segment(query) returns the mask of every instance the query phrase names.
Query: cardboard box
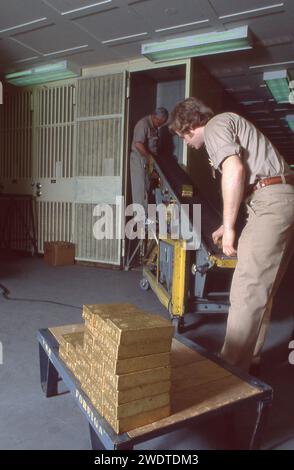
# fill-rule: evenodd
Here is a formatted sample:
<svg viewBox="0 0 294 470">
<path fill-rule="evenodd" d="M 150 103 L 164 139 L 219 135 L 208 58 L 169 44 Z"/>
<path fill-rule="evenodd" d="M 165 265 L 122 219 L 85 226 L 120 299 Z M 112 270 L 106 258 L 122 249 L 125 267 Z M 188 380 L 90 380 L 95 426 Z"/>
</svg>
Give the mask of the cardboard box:
<svg viewBox="0 0 294 470">
<path fill-rule="evenodd" d="M 54 266 L 73 265 L 75 261 L 75 246 L 73 243 L 58 241 L 56 242 L 44 242 L 44 261 L 48 264 Z"/>
</svg>

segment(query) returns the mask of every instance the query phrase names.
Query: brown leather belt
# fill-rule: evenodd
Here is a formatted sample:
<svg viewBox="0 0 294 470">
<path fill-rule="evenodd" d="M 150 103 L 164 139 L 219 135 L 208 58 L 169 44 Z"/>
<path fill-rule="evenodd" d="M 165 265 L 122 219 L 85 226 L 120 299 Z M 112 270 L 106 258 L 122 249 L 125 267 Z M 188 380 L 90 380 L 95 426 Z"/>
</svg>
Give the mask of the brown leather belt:
<svg viewBox="0 0 294 470">
<path fill-rule="evenodd" d="M 288 175 L 283 175 L 265 178 L 262 179 L 255 183 L 248 186 L 248 190 L 246 196 L 250 195 L 250 194 L 258 189 L 263 188 L 270 185 L 279 184 L 289 184 L 294 185 L 294 174 L 286 174 Z"/>
</svg>

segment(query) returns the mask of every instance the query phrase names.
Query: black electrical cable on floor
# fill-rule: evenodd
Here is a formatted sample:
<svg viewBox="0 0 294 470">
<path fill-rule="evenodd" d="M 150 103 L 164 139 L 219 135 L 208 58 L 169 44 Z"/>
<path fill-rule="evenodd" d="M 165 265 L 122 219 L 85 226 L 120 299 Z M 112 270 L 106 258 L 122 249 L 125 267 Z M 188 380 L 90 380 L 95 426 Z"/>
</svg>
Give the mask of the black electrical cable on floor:
<svg viewBox="0 0 294 470">
<path fill-rule="evenodd" d="M 62 306 L 68 307 L 76 309 L 81 310 L 82 307 L 80 307 L 69 304 L 48 300 L 37 299 L 25 298 L 14 298 L 9 296 L 10 292 L 8 288 L 2 284 L 0 282 L 0 288 L 2 291 L 2 295 L 6 300 L 13 301 L 30 302 L 43 303 L 47 303 Z"/>
</svg>

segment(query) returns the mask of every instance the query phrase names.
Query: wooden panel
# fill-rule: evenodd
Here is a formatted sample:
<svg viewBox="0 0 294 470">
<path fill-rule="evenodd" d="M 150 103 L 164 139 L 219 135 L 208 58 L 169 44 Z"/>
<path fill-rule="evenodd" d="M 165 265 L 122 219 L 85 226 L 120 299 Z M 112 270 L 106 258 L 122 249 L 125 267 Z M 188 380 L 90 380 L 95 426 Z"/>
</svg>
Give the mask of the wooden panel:
<svg viewBox="0 0 294 470">
<path fill-rule="evenodd" d="M 129 438 L 134 438 L 175 423 L 179 423 L 193 417 L 199 416 L 205 413 L 236 402 L 243 399 L 263 393 L 260 389 L 251 385 L 235 376 L 212 361 L 205 358 L 198 353 L 185 346 L 176 340 L 173 340 L 172 351 L 172 363 L 176 363 L 179 367 L 172 367 L 171 415 L 168 417 L 156 422 L 128 432 Z M 193 354 L 195 357 L 195 362 L 191 362 Z M 175 359 L 178 354 L 179 351 L 179 358 Z"/>
</svg>

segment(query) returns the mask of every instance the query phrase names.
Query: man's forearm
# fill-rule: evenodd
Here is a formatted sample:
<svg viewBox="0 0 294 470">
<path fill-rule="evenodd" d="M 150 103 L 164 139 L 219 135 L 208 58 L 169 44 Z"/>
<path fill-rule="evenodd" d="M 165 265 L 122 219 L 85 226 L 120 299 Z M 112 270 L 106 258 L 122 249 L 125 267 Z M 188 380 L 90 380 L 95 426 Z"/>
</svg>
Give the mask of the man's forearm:
<svg viewBox="0 0 294 470">
<path fill-rule="evenodd" d="M 245 173 L 245 169 L 238 156 L 232 156 L 225 161 L 222 167 L 222 185 L 223 207 L 223 221 L 224 229 L 234 229 L 240 206 L 244 195 Z"/>
<path fill-rule="evenodd" d="M 152 156 L 148 149 L 146 148 L 144 144 L 140 142 L 136 142 L 135 145 L 136 148 L 139 152 L 146 160 L 148 162 L 151 156 Z"/>
</svg>

